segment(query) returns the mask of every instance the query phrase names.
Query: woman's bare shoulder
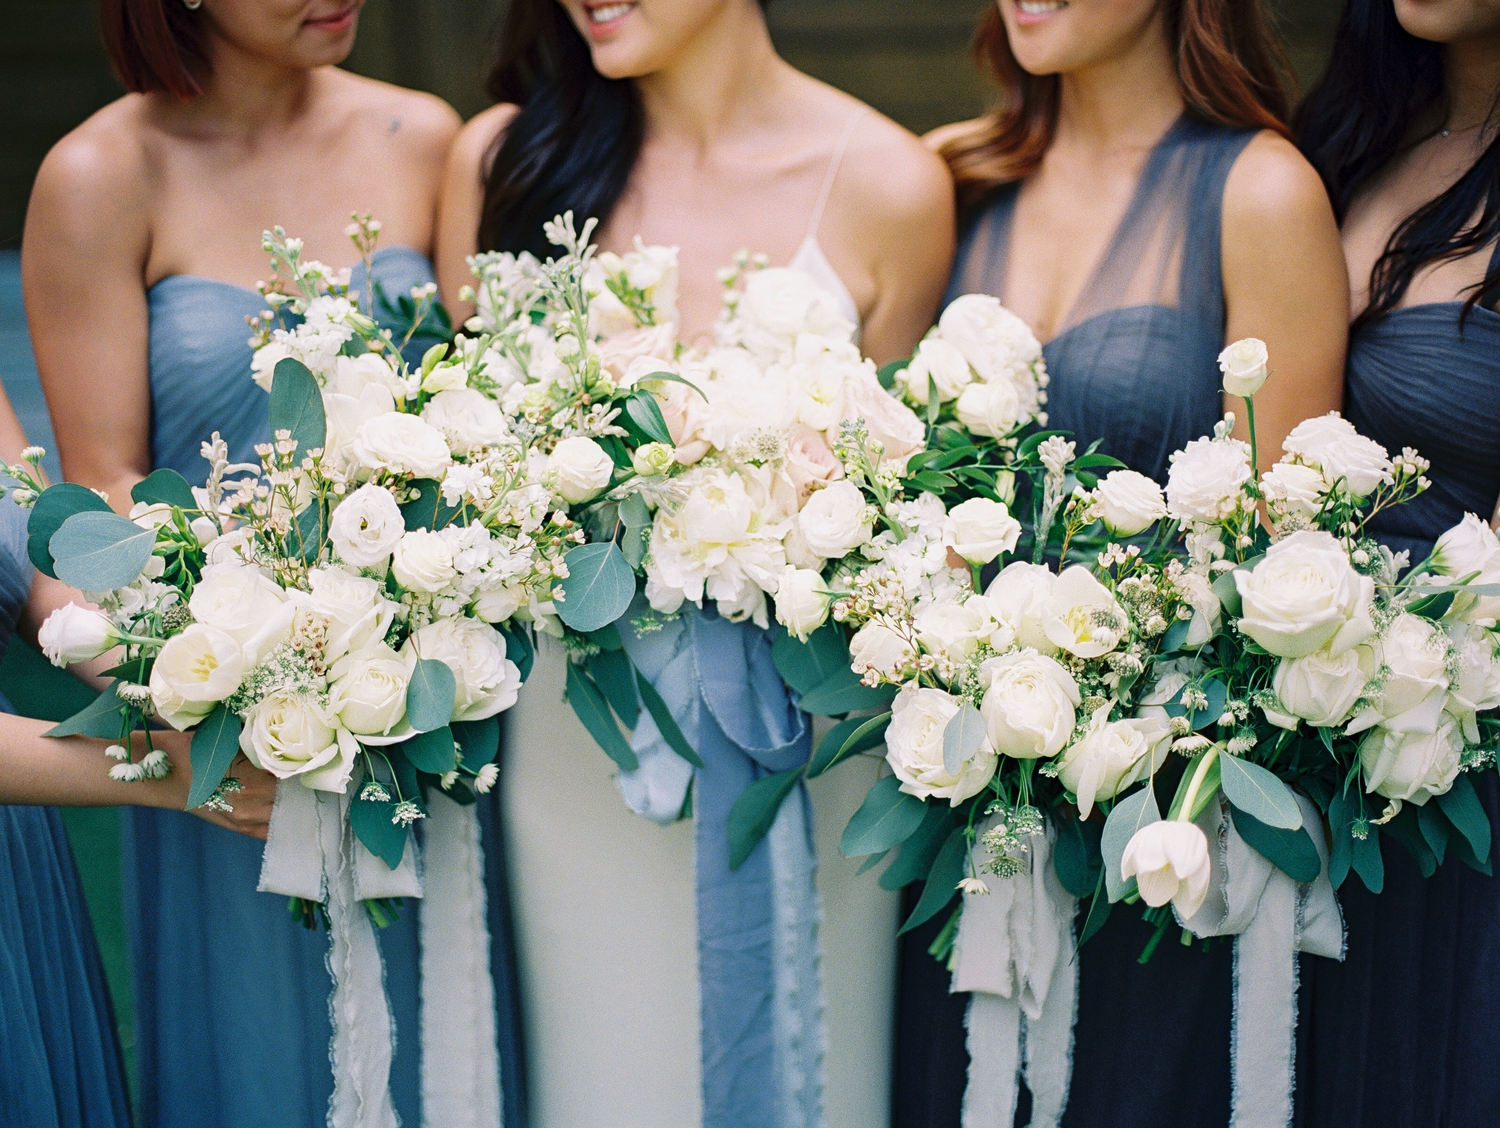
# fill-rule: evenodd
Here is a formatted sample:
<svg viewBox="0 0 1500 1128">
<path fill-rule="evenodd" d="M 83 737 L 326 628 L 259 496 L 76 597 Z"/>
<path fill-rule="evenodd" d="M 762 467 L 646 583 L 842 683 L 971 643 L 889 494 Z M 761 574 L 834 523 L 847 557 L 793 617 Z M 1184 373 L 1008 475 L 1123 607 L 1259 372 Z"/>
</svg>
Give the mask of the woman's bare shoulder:
<svg viewBox="0 0 1500 1128">
<path fill-rule="evenodd" d="M 500 103 L 480 112 L 463 125 L 452 143 L 448 163 L 450 172 L 461 170 L 481 178 L 486 172 L 485 164 L 491 158 L 498 139 L 520 112 L 521 107 L 508 103 Z"/>
<path fill-rule="evenodd" d="M 349 100 L 356 115 L 370 119 L 402 149 L 419 159 L 442 158 L 460 127 L 462 119 L 449 104 L 437 96 L 330 68 L 329 75 L 341 96 Z"/>
<path fill-rule="evenodd" d="M 101 108 L 59 141 L 44 158 L 34 182 L 29 209 L 55 234 L 86 239 L 96 236 L 146 230 L 156 162 L 152 159 L 151 122 L 145 96 L 129 94 Z"/>
<path fill-rule="evenodd" d="M 946 164 L 915 135 L 872 108 L 866 106 L 851 135 L 835 191 L 849 205 L 857 208 L 864 217 L 880 222 L 908 223 L 914 220 L 948 224 L 953 195 L 953 183 Z"/>
<path fill-rule="evenodd" d="M 1273 231 L 1288 223 L 1334 223 L 1332 211 L 1323 183 L 1311 165 L 1290 141 L 1268 130 L 1257 133 L 1235 161 L 1225 185 L 1223 209 L 1226 226 Z"/>
<path fill-rule="evenodd" d="M 923 135 L 922 140 L 925 145 L 934 152 L 940 152 L 946 146 L 952 143 L 964 140 L 981 132 L 987 124 L 987 118 L 977 118 L 947 124 L 936 128 Z"/>
</svg>

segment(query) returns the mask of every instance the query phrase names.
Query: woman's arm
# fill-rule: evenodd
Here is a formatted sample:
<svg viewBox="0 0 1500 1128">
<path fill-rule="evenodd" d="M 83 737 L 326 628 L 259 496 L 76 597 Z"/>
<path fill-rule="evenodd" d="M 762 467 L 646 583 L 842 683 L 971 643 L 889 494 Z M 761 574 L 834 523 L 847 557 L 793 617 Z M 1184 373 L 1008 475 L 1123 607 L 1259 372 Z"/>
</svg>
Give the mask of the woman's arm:
<svg viewBox="0 0 1500 1128">
<path fill-rule="evenodd" d="M 1254 138 L 1234 165 L 1226 184 L 1223 211 L 1222 263 L 1226 306 L 1225 342 L 1257 336 L 1267 344 L 1272 375 L 1255 399 L 1259 463 L 1261 471 L 1280 459 L 1282 441 L 1297 422 L 1341 408 L 1349 301 L 1347 272 L 1336 223 L 1320 178 L 1290 143 L 1268 132 Z M 1236 414 L 1235 435 L 1249 438 L 1244 402 L 1226 395 L 1224 408 Z"/>
<path fill-rule="evenodd" d="M 457 296 L 462 287 L 474 282 L 465 259 L 476 252 L 478 230 L 484 198 L 484 182 L 497 139 L 519 112 L 519 106 L 500 104 L 478 114 L 459 131 L 449 152 L 439 201 L 434 263 L 441 297 L 457 326 L 474 314 L 474 303 L 459 301 Z"/>
</svg>

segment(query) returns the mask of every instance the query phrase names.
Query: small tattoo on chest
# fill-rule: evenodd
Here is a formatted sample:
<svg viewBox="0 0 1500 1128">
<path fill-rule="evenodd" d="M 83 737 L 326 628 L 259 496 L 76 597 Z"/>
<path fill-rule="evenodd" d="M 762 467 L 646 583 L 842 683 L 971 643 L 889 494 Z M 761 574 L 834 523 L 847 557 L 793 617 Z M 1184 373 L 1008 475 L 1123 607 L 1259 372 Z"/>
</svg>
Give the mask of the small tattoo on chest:
<svg viewBox="0 0 1500 1128">
<path fill-rule="evenodd" d="M 398 131 L 402 123 L 400 118 L 391 118 L 389 124 L 387 132 L 393 134 Z"/>
</svg>

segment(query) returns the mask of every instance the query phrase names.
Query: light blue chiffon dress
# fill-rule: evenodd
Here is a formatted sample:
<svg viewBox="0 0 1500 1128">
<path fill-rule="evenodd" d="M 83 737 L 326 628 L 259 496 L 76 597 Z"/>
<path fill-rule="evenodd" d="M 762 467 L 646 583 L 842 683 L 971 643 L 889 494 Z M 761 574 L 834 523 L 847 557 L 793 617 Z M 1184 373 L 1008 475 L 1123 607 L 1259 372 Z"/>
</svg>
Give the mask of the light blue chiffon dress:
<svg viewBox="0 0 1500 1128">
<path fill-rule="evenodd" d="M 263 844 L 177 812 L 132 808 L 124 820 L 126 910 L 134 963 L 141 1112 L 150 1128 L 312 1128 L 324 1124 L 332 1086 L 326 932 L 306 930 L 289 915 L 287 897 L 256 892 Z M 252 381 L 246 317 L 264 309 L 262 296 L 246 288 L 196 276 L 177 275 L 161 279 L 148 293 L 150 322 L 151 446 L 153 467 L 170 467 L 200 485 L 208 472 L 200 447 L 216 429 L 227 442 L 231 461 L 258 462 L 252 447 L 268 440 L 268 396 Z M 478 803 L 486 870 L 505 1126 L 524 1125 L 517 990 L 505 873 L 492 796 Z M 417 902 L 407 901 L 398 922 L 378 932 L 398 1039 L 390 1083 L 396 1109 L 407 1128 L 420 1125 Z M 376 253 L 373 274 L 392 300 L 434 277 L 427 258 L 409 247 L 392 246 Z M 363 270 L 356 270 L 353 290 L 364 294 Z"/>
<path fill-rule="evenodd" d="M 30 1128 L 130 1128 L 130 1117 L 118 1042 L 103 970 L 70 848 L 58 812 L 46 807 L 0 806 L 0 1125 Z M 30 591 L 33 569 L 26 552 L 25 515 L 10 499 L 0 502 L 0 655 L 4 650 Z M 0 697 L 0 711 L 12 712 Z M 107 770 L 101 756 L 97 770 Z"/>
</svg>

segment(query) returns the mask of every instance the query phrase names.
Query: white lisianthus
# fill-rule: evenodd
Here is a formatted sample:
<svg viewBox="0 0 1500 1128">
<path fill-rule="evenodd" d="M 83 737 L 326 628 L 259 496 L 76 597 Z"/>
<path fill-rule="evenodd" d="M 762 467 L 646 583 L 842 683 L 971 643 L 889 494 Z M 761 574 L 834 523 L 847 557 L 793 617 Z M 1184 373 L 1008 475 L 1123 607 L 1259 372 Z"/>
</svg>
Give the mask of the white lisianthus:
<svg viewBox="0 0 1500 1128">
<path fill-rule="evenodd" d="M 1111 592 L 1098 581 L 1086 567 L 1075 565 L 1063 570 L 1048 594 L 1042 613 L 1043 630 L 1053 646 L 1084 659 L 1097 658 L 1115 649 L 1128 630 L 1128 617 Z"/>
<path fill-rule="evenodd" d="M 936 388 L 940 403 L 955 399 L 975 378 L 962 352 L 957 347 L 937 336 L 929 336 L 918 345 L 916 352 L 904 373 L 905 393 L 909 401 L 919 407 L 925 407 L 930 401 L 932 389 Z"/>
<path fill-rule="evenodd" d="M 346 729 L 371 743 L 370 737 L 386 737 L 403 730 L 406 716 L 406 697 L 410 674 L 407 664 L 397 653 L 381 642 L 373 646 L 345 655 L 331 671 L 332 684 L 327 713 Z"/>
<path fill-rule="evenodd" d="M 885 735 L 887 761 L 901 782 L 899 790 L 922 799 L 947 799 L 955 806 L 983 790 L 995 773 L 999 758 L 985 740 L 954 776 L 947 771 L 944 761 L 945 732 L 948 723 L 959 711 L 959 700 L 940 690 L 907 685 L 899 692 L 892 705 L 892 718 Z"/>
<path fill-rule="evenodd" d="M 851 664 L 856 673 L 862 674 L 868 670 L 873 670 L 889 680 L 897 682 L 916 660 L 915 650 L 905 638 L 880 623 L 871 622 L 859 629 L 852 637 L 849 644 Z"/>
<path fill-rule="evenodd" d="M 1056 575 L 1044 566 L 1016 560 L 1005 567 L 984 592 L 995 619 L 1013 630 L 1017 644 L 1048 654 L 1055 653 L 1058 649 L 1048 636 L 1045 625 L 1047 603 L 1057 579 Z"/>
<path fill-rule="evenodd" d="M 1375 646 L 1375 667 L 1381 671 L 1382 678 L 1369 706 L 1358 714 L 1348 726 L 1347 733 L 1354 734 L 1378 725 L 1390 731 L 1432 733 L 1439 725 L 1450 685 L 1449 677 L 1451 644 L 1449 636 L 1428 620 L 1409 613 L 1401 613 L 1388 625 Z"/>
<path fill-rule="evenodd" d="M 1092 493 L 1094 512 L 1112 534 L 1122 537 L 1136 536 L 1167 515 L 1163 492 L 1157 483 L 1145 475 L 1129 470 L 1113 470 L 1101 480 Z"/>
<path fill-rule="evenodd" d="M 1471 582 L 1475 585 L 1500 585 L 1500 540 L 1488 524 L 1476 515 L 1468 513 L 1459 524 L 1444 532 L 1436 543 L 1432 567 L 1438 574 L 1456 579 L 1476 574 Z M 1469 593 L 1460 593 L 1454 598 L 1453 611 L 1459 617 L 1482 626 L 1494 626 L 1500 617 L 1500 596 L 1479 596 Z"/>
<path fill-rule="evenodd" d="M 1381 485 L 1392 481 L 1392 464 L 1384 447 L 1357 433 L 1353 425 L 1334 411 L 1326 415 L 1305 420 L 1294 428 L 1283 442 L 1283 450 L 1302 462 L 1319 468 L 1329 489 L 1340 483 L 1354 498 L 1364 498 Z"/>
<path fill-rule="evenodd" d="M 356 567 L 370 567 L 384 564 L 405 531 L 404 519 L 397 504 L 387 489 L 374 484 L 366 484 L 346 496 L 334 510 L 329 523 L 329 537 L 334 547 L 345 562 Z"/>
<path fill-rule="evenodd" d="M 826 622 L 831 604 L 832 596 L 822 576 L 816 571 L 788 565 L 774 594 L 777 621 L 800 640 L 805 641 L 810 634 Z"/>
<path fill-rule="evenodd" d="M 1022 759 L 1052 757 L 1064 748 L 1072 734 L 1081 697 L 1075 679 L 1055 660 L 1029 648 L 984 661 L 979 672 L 985 687 L 981 708 L 991 746 L 999 753 Z"/>
<path fill-rule="evenodd" d="M 397 544 L 392 559 L 392 572 L 398 582 L 408 589 L 429 593 L 441 591 L 453 581 L 457 574 L 452 551 L 444 539 L 438 533 L 423 529 L 405 532 Z"/>
<path fill-rule="evenodd" d="M 1261 478 L 1261 488 L 1268 502 L 1277 503 L 1278 509 L 1310 519 L 1315 517 L 1321 509 L 1328 489 L 1320 470 L 1296 462 L 1282 461 L 1271 467 Z"/>
<path fill-rule="evenodd" d="M 870 539 L 874 516 L 860 489 L 848 481 L 841 480 L 832 483 L 811 495 L 798 517 L 798 524 L 809 548 L 824 559 L 840 558 Z"/>
<path fill-rule="evenodd" d="M 347 785 L 358 749 L 358 743 L 351 733 L 339 730 L 312 694 L 299 694 L 283 689 L 268 693 L 247 713 L 239 741 L 241 750 L 252 763 L 280 779 L 298 777 L 305 786 L 318 790 L 341 792 Z"/>
<path fill-rule="evenodd" d="M 614 463 L 598 443 L 587 437 L 575 436 L 564 439 L 556 445 L 548 461 L 547 473 L 555 492 L 570 504 L 578 504 L 591 499 L 609 486 L 614 470 Z"/>
<path fill-rule="evenodd" d="M 987 565 L 1002 553 L 1011 551 L 1019 539 L 1021 527 L 1004 504 L 977 496 L 960 503 L 949 510 L 944 526 L 944 543 L 972 565 Z"/>
<path fill-rule="evenodd" d="M 385 469 L 397 473 L 408 473 L 421 477 L 439 478 L 452 457 L 448 444 L 439 430 L 416 416 L 394 412 L 374 416 L 359 425 L 351 444 L 351 450 L 362 465 L 373 470 Z"/>
<path fill-rule="evenodd" d="M 190 727 L 208 715 L 218 703 L 229 698 L 239 687 L 246 667 L 240 645 L 227 632 L 199 623 L 194 623 L 169 639 L 157 654 L 149 680 L 154 709 L 159 717 L 180 731 Z"/>
<path fill-rule="evenodd" d="M 1057 761 L 1057 778 L 1076 796 L 1081 818 L 1088 818 L 1096 801 L 1113 799 L 1120 791 L 1157 767 L 1169 746 L 1171 732 L 1166 723 L 1154 717 L 1108 720 L 1113 703 L 1106 703 L 1093 713 L 1086 734 L 1067 748 Z"/>
<path fill-rule="evenodd" d="M 1285 658 L 1302 658 L 1326 647 L 1332 657 L 1367 639 L 1374 631 L 1371 615 L 1374 592 L 1373 580 L 1354 571 L 1343 545 L 1329 533 L 1303 529 L 1273 544 L 1255 568 L 1233 572 L 1243 607 L 1239 628 L 1272 655 Z"/>
<path fill-rule="evenodd" d="M 505 645 L 502 636 L 488 624 L 470 618 L 445 618 L 424 626 L 411 635 L 402 655 L 413 668 L 417 658 L 442 661 L 452 669 L 456 682 L 456 694 L 452 720 L 468 721 L 485 719 L 511 707 L 517 699 L 521 683 L 519 668 L 505 656 Z"/>
<path fill-rule="evenodd" d="M 1248 444 L 1238 440 L 1201 438 L 1172 454 L 1166 490 L 1166 503 L 1169 514 L 1181 522 L 1201 521 L 1212 522 L 1231 516 L 1242 505 L 1244 484 L 1251 478 Z"/>
<path fill-rule="evenodd" d="M 483 393 L 465 386 L 439 392 L 430 399 L 422 411 L 421 418 L 442 433 L 454 455 L 467 455 L 477 449 L 500 443 L 509 434 L 507 422 L 498 404 Z"/>
<path fill-rule="evenodd" d="M 348 652 L 361 650 L 384 639 L 400 606 L 385 596 L 383 586 L 376 581 L 336 567 L 314 568 L 309 574 L 310 592 L 290 592 L 293 602 L 320 618 L 326 625 L 325 661 L 333 663 Z"/>
<path fill-rule="evenodd" d="M 41 650 L 53 664 L 60 667 L 97 658 L 117 645 L 124 639 L 108 618 L 98 612 L 71 602 L 50 614 L 39 629 L 38 640 Z"/>
<path fill-rule="evenodd" d="M 664 475 L 669 472 L 676 463 L 676 452 L 674 447 L 669 444 L 658 442 L 652 442 L 640 446 L 632 455 L 632 467 L 639 476 L 646 477 L 654 477 Z"/>
<path fill-rule="evenodd" d="M 1263 341 L 1255 338 L 1245 338 L 1230 344 L 1219 354 L 1218 362 L 1223 378 L 1223 388 L 1228 394 L 1247 399 L 1255 395 L 1263 385 L 1268 377 L 1268 351 Z"/>
<path fill-rule="evenodd" d="M 1281 660 L 1274 675 L 1272 687 L 1286 712 L 1317 727 L 1333 727 L 1343 724 L 1363 692 L 1374 671 L 1374 650 L 1364 645 L 1351 648 L 1336 656 L 1320 651 L 1301 658 Z"/>
<path fill-rule="evenodd" d="M 1172 902 L 1183 919 L 1193 916 L 1202 905 L 1210 885 L 1211 865 L 1207 839 L 1202 830 L 1192 823 L 1178 820 L 1152 822 L 1136 831 L 1127 844 L 1121 858 L 1121 871 L 1124 878 L 1135 877 L 1143 900 L 1152 907 L 1159 907 Z"/>
<path fill-rule="evenodd" d="M 960 423 L 972 433 L 997 439 L 1004 438 L 1029 417 L 1015 386 L 1007 379 L 990 383 L 976 383 L 965 387 L 958 397 L 955 410 Z"/>
<path fill-rule="evenodd" d="M 1367 791 L 1422 806 L 1430 798 L 1450 791 L 1459 771 L 1464 745 L 1464 738 L 1457 720 L 1443 713 L 1434 731 L 1397 732 L 1382 726 L 1372 729 L 1361 743 L 1359 750 L 1365 776 Z"/>
</svg>

